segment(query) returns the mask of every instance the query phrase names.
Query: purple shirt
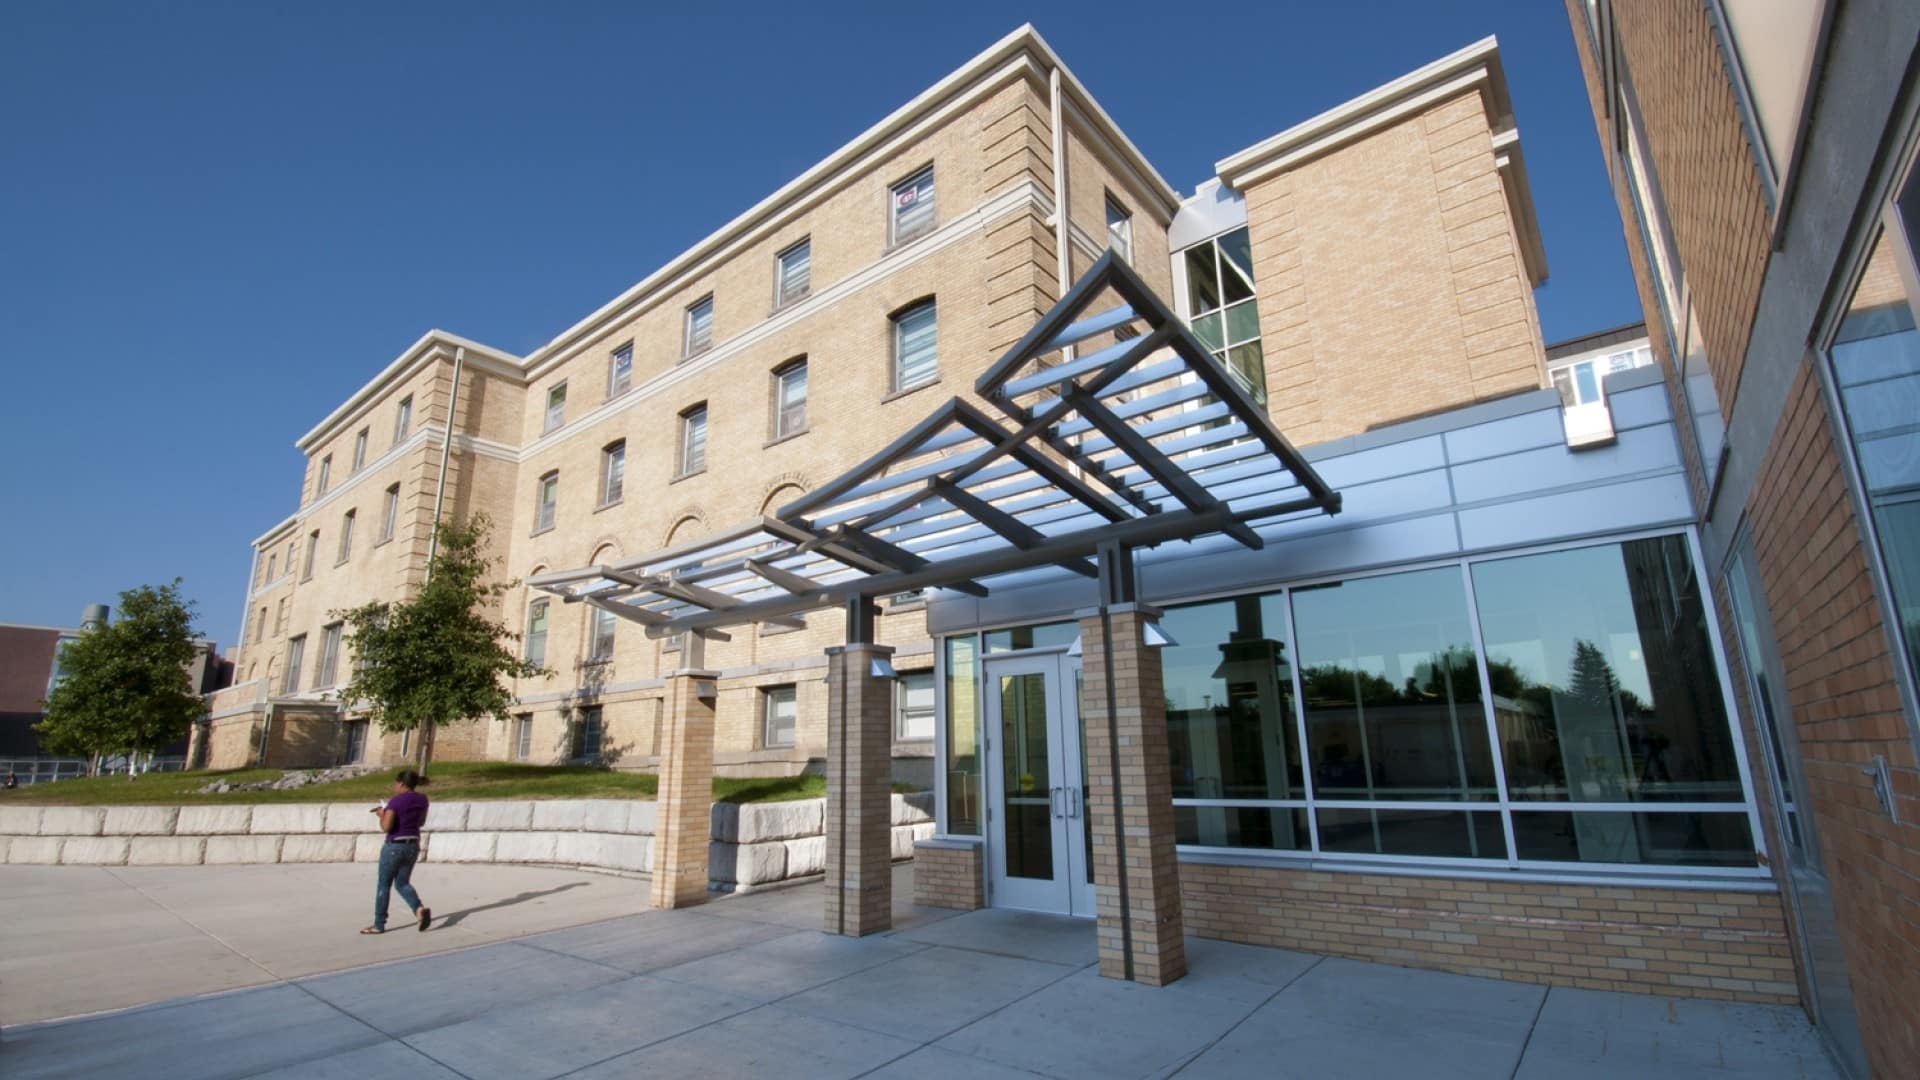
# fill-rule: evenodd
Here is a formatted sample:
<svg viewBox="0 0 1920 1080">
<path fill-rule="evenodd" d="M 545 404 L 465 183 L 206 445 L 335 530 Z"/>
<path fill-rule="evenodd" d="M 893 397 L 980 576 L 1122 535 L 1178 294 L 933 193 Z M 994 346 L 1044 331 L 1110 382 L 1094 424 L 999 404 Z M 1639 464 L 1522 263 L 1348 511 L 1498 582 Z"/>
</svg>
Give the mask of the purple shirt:
<svg viewBox="0 0 1920 1080">
<path fill-rule="evenodd" d="M 427 797 L 415 791 L 405 791 L 390 798 L 385 807 L 394 814 L 392 826 L 386 835 L 388 840 L 399 838 L 418 838 L 427 817 L 429 802 Z"/>
</svg>

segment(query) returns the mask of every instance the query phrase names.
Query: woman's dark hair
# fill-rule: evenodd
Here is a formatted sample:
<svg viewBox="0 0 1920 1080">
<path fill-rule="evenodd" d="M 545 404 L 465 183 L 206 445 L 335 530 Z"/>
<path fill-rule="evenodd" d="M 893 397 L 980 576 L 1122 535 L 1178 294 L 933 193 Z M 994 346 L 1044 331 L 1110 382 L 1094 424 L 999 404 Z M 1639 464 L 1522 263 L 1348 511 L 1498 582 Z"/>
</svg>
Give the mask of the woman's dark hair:
<svg viewBox="0 0 1920 1080">
<path fill-rule="evenodd" d="M 396 781 L 409 790 L 413 790 L 420 786 L 430 784 L 430 779 L 427 775 L 419 773 L 412 769 L 403 769 L 396 777 Z"/>
</svg>

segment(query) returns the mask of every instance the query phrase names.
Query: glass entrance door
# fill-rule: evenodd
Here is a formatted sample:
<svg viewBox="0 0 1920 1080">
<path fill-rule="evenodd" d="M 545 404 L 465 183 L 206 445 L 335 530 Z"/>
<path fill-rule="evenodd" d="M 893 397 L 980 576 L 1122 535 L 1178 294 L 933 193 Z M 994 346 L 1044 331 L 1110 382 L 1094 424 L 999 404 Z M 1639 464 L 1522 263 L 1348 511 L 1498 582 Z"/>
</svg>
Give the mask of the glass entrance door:
<svg viewBox="0 0 1920 1080">
<path fill-rule="evenodd" d="M 1072 657 L 1055 654 L 990 660 L 985 665 L 987 747 L 991 894 L 994 906 L 1091 916 L 1094 912 L 1088 854 L 1083 739 L 1077 699 L 1078 669 Z"/>
</svg>

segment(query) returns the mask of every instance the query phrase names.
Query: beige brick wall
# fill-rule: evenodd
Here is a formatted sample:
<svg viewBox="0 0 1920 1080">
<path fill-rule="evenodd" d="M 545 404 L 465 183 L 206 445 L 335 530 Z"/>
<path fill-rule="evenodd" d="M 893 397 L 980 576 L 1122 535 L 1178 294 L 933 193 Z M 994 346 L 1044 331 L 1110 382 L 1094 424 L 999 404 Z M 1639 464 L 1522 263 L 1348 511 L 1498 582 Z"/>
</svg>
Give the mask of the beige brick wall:
<svg viewBox="0 0 1920 1080">
<path fill-rule="evenodd" d="M 980 845 L 931 840 L 914 845 L 914 903 L 924 906 L 963 910 L 978 910 L 985 905 L 984 889 L 983 850 Z"/>
<path fill-rule="evenodd" d="M 1533 983 L 1704 998 L 1788 1004 L 1798 1001 L 1792 959 L 1779 897 L 1771 893 L 1522 883 L 1221 865 L 1186 861 L 1180 871 L 1186 927 L 1198 936 Z"/>
<path fill-rule="evenodd" d="M 1358 141 L 1249 186 L 1245 195 L 1272 414 L 1294 442 L 1310 445 L 1382 425 L 1544 385 L 1544 354 L 1535 310 L 1480 93 L 1469 91 Z"/>
</svg>

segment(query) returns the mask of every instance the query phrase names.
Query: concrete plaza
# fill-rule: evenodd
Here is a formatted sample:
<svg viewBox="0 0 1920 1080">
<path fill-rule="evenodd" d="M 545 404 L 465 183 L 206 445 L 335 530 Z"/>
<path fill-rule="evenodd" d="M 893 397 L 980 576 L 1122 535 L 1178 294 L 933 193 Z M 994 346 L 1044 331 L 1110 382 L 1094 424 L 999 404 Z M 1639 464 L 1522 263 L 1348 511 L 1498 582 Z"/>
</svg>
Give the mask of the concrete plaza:
<svg viewBox="0 0 1920 1080">
<path fill-rule="evenodd" d="M 959 914 L 907 905 L 910 867 L 899 870 L 893 932 L 859 940 L 821 934 L 819 885 L 727 898 L 680 912 L 644 910 L 645 881 L 533 868 L 424 867 L 419 884 L 448 927 L 361 938 L 370 867 L 276 866 L 167 870 L 0 867 L 0 902 L 10 914 L 0 938 L 0 1072 L 9 1077 L 367 1077 L 873 1076 L 1494 1077 L 1837 1076 L 1815 1034 L 1797 1009 L 1555 989 L 1190 939 L 1191 975 L 1163 990 L 1098 977 L 1091 922 L 999 911 Z M 152 1005 L 49 1023 L 34 1019 L 124 1006 L 138 999 Z"/>
</svg>

